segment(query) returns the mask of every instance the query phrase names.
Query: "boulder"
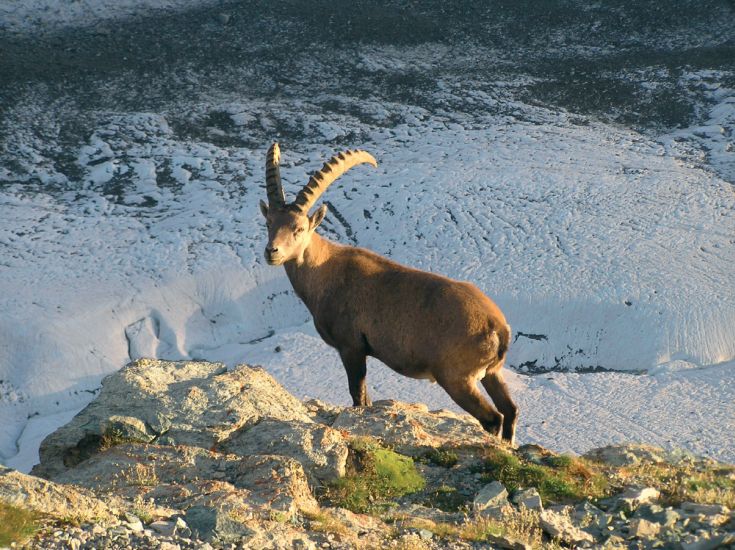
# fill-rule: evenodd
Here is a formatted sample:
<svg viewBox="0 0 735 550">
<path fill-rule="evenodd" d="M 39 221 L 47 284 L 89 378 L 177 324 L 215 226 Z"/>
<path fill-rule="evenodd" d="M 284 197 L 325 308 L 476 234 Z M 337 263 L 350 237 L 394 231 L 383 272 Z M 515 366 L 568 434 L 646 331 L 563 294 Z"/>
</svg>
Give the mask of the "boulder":
<svg viewBox="0 0 735 550">
<path fill-rule="evenodd" d="M 236 432 L 222 445 L 221 450 L 244 456 L 255 454 L 270 454 L 288 456 L 298 460 L 303 466 L 313 486 L 345 475 L 348 448 L 346 439 L 342 433 L 325 425 L 295 420 L 289 422 L 271 418 L 267 418 L 250 428 Z"/>
<path fill-rule="evenodd" d="M 131 500 L 138 498 L 153 499 L 156 505 L 183 510 L 196 505 L 226 505 L 230 508 L 242 508 L 242 515 L 267 516 L 272 510 L 290 517 L 302 510 L 317 509 L 317 504 L 309 489 L 306 476 L 300 463 L 292 458 L 273 455 L 240 456 L 209 451 L 198 447 L 176 446 L 161 446 L 146 444 L 126 443 L 100 452 L 75 468 L 70 469 L 56 476 L 62 481 L 91 489 L 98 493 L 120 495 Z"/>
<path fill-rule="evenodd" d="M 82 488 L 59 484 L 18 472 L 12 469 L 0 466 L 0 501 L 21 508 L 34 511 L 55 518 L 75 519 L 82 521 L 112 522 L 120 512 L 121 501 L 115 498 L 105 502 L 97 498 L 89 491 Z"/>
<path fill-rule="evenodd" d="M 228 372 L 223 364 L 187 361 L 177 362 L 141 359 L 104 378 L 100 395 L 68 424 L 47 437 L 40 446 L 40 464 L 33 469 L 33 474 L 51 479 L 88 458 L 107 446 L 123 441 L 195 446 L 214 450 L 234 432 L 253 426 L 265 417 L 311 422 L 308 410 L 262 369 L 242 365 Z"/>
<path fill-rule="evenodd" d="M 336 417 L 332 425 L 335 429 L 348 431 L 354 436 L 368 436 L 375 437 L 401 454 L 417 457 L 424 455 L 427 448 L 461 444 L 467 446 L 485 447 L 498 445 L 497 440 L 488 434 L 475 419 L 467 415 L 461 415 L 446 410 L 430 411 L 424 404 L 408 404 L 390 400 L 376 401 L 372 407 L 353 407 L 342 410 Z"/>
</svg>

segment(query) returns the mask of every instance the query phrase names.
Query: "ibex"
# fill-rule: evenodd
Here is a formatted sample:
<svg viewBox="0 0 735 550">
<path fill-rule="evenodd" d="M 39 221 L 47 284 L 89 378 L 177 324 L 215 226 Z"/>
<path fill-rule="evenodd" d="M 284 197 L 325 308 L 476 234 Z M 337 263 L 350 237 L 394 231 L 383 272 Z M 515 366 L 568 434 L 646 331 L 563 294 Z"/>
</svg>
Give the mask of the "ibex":
<svg viewBox="0 0 735 550">
<path fill-rule="evenodd" d="M 513 443 L 518 412 L 501 373 L 510 338 L 510 328 L 498 306 L 473 285 L 401 265 L 366 249 L 338 244 L 321 237 L 315 231 L 328 211 L 324 204 L 309 216 L 309 211 L 329 185 L 350 168 L 362 163 L 378 164 L 369 153 L 359 150 L 341 152 L 331 159 L 311 177 L 292 203 L 287 204 L 280 177 L 278 144 L 274 143 L 268 150 L 266 161 L 266 184 L 268 204 L 261 200 L 260 207 L 268 228 L 268 242 L 264 253 L 269 265 L 283 265 L 295 291 L 313 316 L 315 327 L 325 343 L 337 349 L 347 374 L 349 389 L 355 407 L 371 405 L 366 388 L 366 356 L 375 357 L 401 375 L 438 382 L 457 404 L 477 419 L 487 432 Z M 494 408 L 477 388 L 479 379 L 500 412 Z"/>
</svg>

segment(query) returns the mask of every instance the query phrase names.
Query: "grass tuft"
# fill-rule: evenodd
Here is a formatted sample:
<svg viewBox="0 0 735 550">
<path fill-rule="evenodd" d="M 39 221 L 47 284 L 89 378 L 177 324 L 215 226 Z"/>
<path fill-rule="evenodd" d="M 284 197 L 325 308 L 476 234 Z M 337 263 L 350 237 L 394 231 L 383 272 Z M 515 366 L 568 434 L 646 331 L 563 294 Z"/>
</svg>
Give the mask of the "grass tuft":
<svg viewBox="0 0 735 550">
<path fill-rule="evenodd" d="M 536 488 L 545 504 L 551 502 L 571 502 L 589 498 L 598 498 L 607 494 L 608 486 L 605 476 L 595 468 L 581 459 L 565 455 L 545 457 L 543 464 L 532 463 L 499 448 L 491 448 L 486 451 L 483 465 L 480 469 L 488 479 L 499 480 L 510 492 L 523 488 Z"/>
<path fill-rule="evenodd" d="M 311 531 L 338 535 L 342 537 L 351 537 L 353 534 L 348 526 L 338 518 L 328 511 L 324 510 L 318 512 L 308 511 L 301 512 L 305 518 L 309 520 L 309 530 Z"/>
<path fill-rule="evenodd" d="M 457 464 L 458 460 L 458 456 L 455 452 L 442 448 L 435 448 L 426 452 L 424 456 L 425 459 L 432 464 L 446 468 L 450 468 Z"/>
</svg>

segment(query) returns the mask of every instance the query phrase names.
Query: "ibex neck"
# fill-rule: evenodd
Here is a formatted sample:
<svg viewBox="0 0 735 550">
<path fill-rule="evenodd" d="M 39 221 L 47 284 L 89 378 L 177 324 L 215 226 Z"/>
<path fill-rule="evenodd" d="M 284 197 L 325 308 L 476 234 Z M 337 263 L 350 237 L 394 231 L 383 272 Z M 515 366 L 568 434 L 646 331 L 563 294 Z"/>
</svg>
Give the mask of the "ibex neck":
<svg viewBox="0 0 735 550">
<path fill-rule="evenodd" d="M 325 288 L 321 281 L 326 276 L 327 262 L 333 250 L 337 245 L 315 233 L 311 237 L 309 246 L 305 249 L 302 261 L 292 260 L 284 263 L 287 275 L 293 287 L 297 294 L 310 310 L 315 306 Z"/>
</svg>

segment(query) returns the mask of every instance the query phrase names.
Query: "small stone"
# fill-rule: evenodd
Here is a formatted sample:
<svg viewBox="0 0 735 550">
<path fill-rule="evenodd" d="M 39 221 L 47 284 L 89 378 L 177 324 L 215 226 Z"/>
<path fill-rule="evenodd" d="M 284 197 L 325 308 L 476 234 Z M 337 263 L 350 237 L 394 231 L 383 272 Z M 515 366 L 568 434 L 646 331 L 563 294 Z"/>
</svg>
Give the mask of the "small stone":
<svg viewBox="0 0 735 550">
<path fill-rule="evenodd" d="M 77 538 L 71 538 L 68 542 L 68 543 L 70 550 L 77 550 L 81 549 L 82 541 Z"/>
<path fill-rule="evenodd" d="M 161 542 L 159 546 L 159 550 L 181 550 L 180 544 L 176 544 L 171 542 L 163 541 L 165 542 Z"/>
<path fill-rule="evenodd" d="M 617 549 L 619 548 L 621 549 L 629 547 L 625 540 L 621 537 L 617 535 L 612 535 L 606 539 L 602 547 L 606 549 Z"/>
<path fill-rule="evenodd" d="M 577 505 L 572 512 L 572 516 L 577 522 L 599 523 L 600 518 L 608 515 L 588 501 L 584 501 L 583 503 Z M 611 518 L 603 523 L 603 527 L 607 525 Z"/>
<path fill-rule="evenodd" d="M 540 511 L 543 510 L 542 500 L 538 492 L 534 487 L 516 492 L 511 499 L 513 503 L 519 506 L 523 506 L 528 509 Z"/>
<path fill-rule="evenodd" d="M 176 523 L 169 521 L 158 520 L 148 525 L 154 531 L 160 535 L 165 536 L 173 536 L 176 531 Z"/>
<path fill-rule="evenodd" d="M 124 522 L 123 526 L 124 525 L 129 529 L 134 532 L 138 533 L 143 532 L 144 528 L 143 524 L 137 517 L 135 521 L 130 521 Z"/>
<path fill-rule="evenodd" d="M 217 17 L 219 22 L 224 25 L 228 24 L 231 19 L 231 15 L 226 13 L 219 13 Z"/>
<path fill-rule="evenodd" d="M 634 518 L 629 525 L 629 534 L 634 537 L 644 539 L 648 539 L 655 538 L 660 531 L 661 527 L 658 523 L 654 523 L 645 519 L 639 518 Z"/>
<path fill-rule="evenodd" d="M 631 487 L 623 492 L 620 497 L 620 502 L 625 510 L 633 511 L 643 504 L 651 503 L 660 497 L 660 493 L 657 489 L 650 487 L 641 488 Z"/>
<path fill-rule="evenodd" d="M 570 544 L 579 544 L 585 542 L 593 542 L 593 538 L 591 534 L 585 532 L 573 525 L 568 517 L 554 512 L 550 510 L 545 510 L 540 513 L 540 521 L 542 529 L 552 537 L 561 539 L 563 541 Z"/>
<path fill-rule="evenodd" d="M 425 540 L 429 540 L 433 538 L 433 533 L 430 531 L 425 529 L 421 529 L 417 532 L 421 538 Z"/>
<path fill-rule="evenodd" d="M 475 512 L 481 512 L 489 508 L 501 508 L 509 503 L 507 499 L 508 493 L 504 486 L 498 481 L 493 481 L 493 482 L 485 486 L 478 492 L 473 501 L 473 508 Z"/>
</svg>

